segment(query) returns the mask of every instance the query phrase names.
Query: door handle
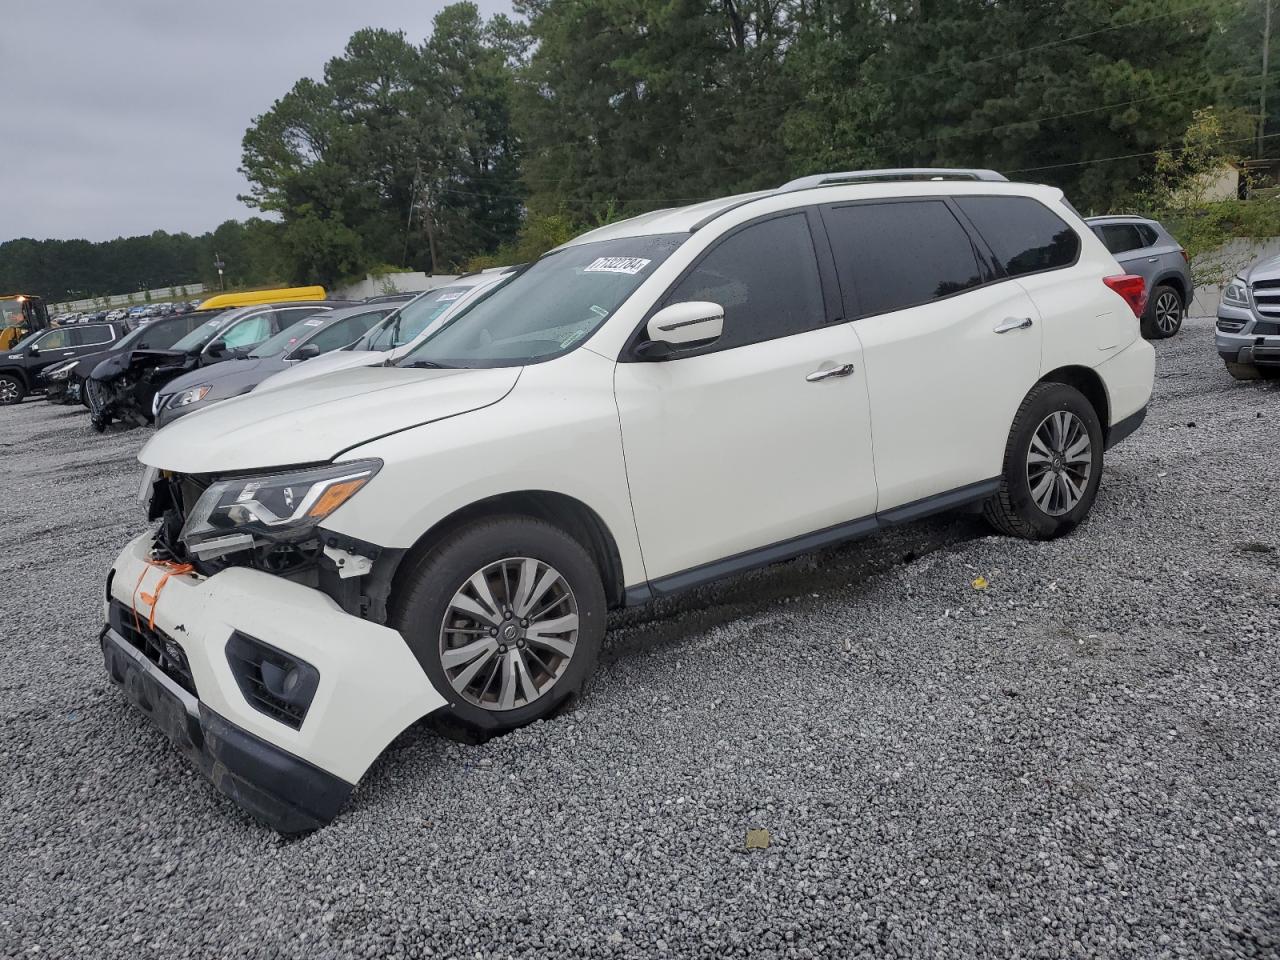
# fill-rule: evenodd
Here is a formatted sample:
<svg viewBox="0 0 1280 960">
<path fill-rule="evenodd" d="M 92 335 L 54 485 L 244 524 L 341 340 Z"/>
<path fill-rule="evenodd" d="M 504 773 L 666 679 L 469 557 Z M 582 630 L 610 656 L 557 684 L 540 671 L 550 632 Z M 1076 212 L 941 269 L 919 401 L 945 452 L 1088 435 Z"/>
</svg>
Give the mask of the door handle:
<svg viewBox="0 0 1280 960">
<path fill-rule="evenodd" d="M 851 363 L 847 363 L 842 365 L 813 371 L 806 376 L 807 382 L 818 382 L 835 377 L 845 377 L 850 375 L 855 371 L 855 366 Z"/>
<path fill-rule="evenodd" d="M 1007 317 L 993 328 L 995 333 L 1000 334 L 1006 333 L 1014 330 L 1030 328 L 1033 324 L 1032 317 Z"/>
<path fill-rule="evenodd" d="M 63 357 L 69 357 L 75 354 L 75 350 L 68 350 L 63 353 Z"/>
<path fill-rule="evenodd" d="M 1147 261 L 1151 263 L 1155 263 L 1159 261 L 1159 256 L 1152 256 L 1147 258 Z"/>
</svg>

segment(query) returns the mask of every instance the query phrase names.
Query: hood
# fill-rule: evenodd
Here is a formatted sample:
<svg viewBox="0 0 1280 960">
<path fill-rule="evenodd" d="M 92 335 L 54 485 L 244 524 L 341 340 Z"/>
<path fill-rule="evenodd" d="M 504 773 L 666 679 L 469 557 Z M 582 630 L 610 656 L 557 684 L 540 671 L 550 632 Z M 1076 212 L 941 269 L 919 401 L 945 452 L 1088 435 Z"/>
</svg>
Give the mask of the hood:
<svg viewBox="0 0 1280 960">
<path fill-rule="evenodd" d="M 177 420 L 156 433 L 138 455 L 143 464 L 184 473 L 225 473 L 329 461 L 347 449 L 383 436 L 484 407 L 500 401 L 514 387 L 522 367 L 438 370 L 376 367 L 342 371 L 276 390 L 255 392 L 214 404 Z"/>
<path fill-rule="evenodd" d="M 1269 259 L 1261 261 L 1242 271 L 1241 275 L 1247 282 L 1251 283 L 1262 280 L 1280 280 L 1280 257 L 1274 257 Z"/>
<path fill-rule="evenodd" d="M 292 364 L 277 358 L 248 358 L 225 361 L 194 370 L 177 377 L 165 384 L 163 391 L 166 395 L 206 384 L 214 385 L 214 394 L 224 394 L 227 388 L 233 394 L 239 392 L 238 388 L 256 383 L 275 373 L 289 368 Z"/>
<path fill-rule="evenodd" d="M 288 386 L 337 371 L 378 365 L 385 361 L 390 353 L 386 351 L 364 351 L 338 350 L 306 361 L 290 364 L 287 369 L 272 375 L 256 387 L 259 392 Z"/>
<path fill-rule="evenodd" d="M 92 379 L 103 381 L 113 380 L 129 372 L 137 374 L 147 370 L 165 367 L 180 367 L 190 360 L 189 354 L 181 351 L 157 350 L 123 350 L 110 353 L 92 370 Z"/>
</svg>

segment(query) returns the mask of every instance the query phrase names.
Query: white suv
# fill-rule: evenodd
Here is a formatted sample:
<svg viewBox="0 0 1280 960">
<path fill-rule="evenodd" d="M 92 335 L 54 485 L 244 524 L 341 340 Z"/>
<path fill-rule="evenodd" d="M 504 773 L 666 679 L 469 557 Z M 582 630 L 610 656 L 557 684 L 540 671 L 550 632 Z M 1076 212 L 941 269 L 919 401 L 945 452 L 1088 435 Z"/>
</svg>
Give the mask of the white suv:
<svg viewBox="0 0 1280 960">
<path fill-rule="evenodd" d="M 931 170 L 836 174 L 806 178 L 774 190 L 651 213 L 592 231 L 546 255 L 437 329 L 395 366 L 354 369 L 214 405 L 158 432 L 140 453 L 150 528 L 125 548 L 109 575 L 103 648 L 110 676 L 226 794 L 281 831 L 307 830 L 331 820 L 372 761 L 405 728 L 426 715 L 453 736 L 488 736 L 549 715 L 581 688 L 597 660 L 607 612 L 949 508 L 979 504 L 999 531 L 1041 539 L 1069 531 L 1087 515 L 1101 480 L 1104 449 L 1138 428 L 1153 386 L 1153 348 L 1139 336 L 1143 281 L 1127 275 L 1055 188 L 1009 183 L 993 172 Z"/>
</svg>

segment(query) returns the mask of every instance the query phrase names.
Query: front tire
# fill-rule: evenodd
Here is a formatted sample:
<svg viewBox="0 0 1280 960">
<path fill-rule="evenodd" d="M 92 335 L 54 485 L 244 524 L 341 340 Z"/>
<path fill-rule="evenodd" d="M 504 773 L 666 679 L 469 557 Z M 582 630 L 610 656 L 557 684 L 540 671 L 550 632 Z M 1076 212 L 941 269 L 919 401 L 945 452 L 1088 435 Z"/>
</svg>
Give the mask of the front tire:
<svg viewBox="0 0 1280 960">
<path fill-rule="evenodd" d="M 27 393 L 26 386 L 18 377 L 8 374 L 0 374 L 0 405 L 14 405 L 20 403 Z"/>
<path fill-rule="evenodd" d="M 389 623 L 400 632 L 448 707 L 430 717 L 437 729 L 449 738 L 473 743 L 551 716 L 578 692 L 593 671 L 605 630 L 606 602 L 600 574 L 586 548 L 562 530 L 544 521 L 514 515 L 477 521 L 455 530 L 417 559 L 398 581 Z"/>
<path fill-rule="evenodd" d="M 1179 330 L 1182 324 L 1185 308 L 1181 295 L 1176 288 L 1168 284 L 1159 284 L 1153 289 L 1141 322 L 1141 330 L 1144 337 L 1149 340 L 1164 339 L 1174 336 Z"/>
<path fill-rule="evenodd" d="M 1010 536 L 1039 540 L 1052 538 L 1073 530 L 1087 515 L 1095 499 L 1103 466 L 1103 434 L 1097 413 L 1087 398 L 1073 387 L 1059 383 L 1039 383 L 1027 394 L 1014 419 L 1006 449 L 999 491 L 984 505 L 984 514 L 995 530 Z"/>
</svg>

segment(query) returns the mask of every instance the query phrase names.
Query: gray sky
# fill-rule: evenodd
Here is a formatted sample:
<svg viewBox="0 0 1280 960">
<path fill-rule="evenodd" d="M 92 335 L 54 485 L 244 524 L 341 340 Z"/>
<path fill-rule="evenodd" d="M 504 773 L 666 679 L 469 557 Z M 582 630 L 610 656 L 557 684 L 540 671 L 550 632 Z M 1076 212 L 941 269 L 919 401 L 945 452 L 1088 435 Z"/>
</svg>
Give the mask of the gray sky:
<svg viewBox="0 0 1280 960">
<path fill-rule="evenodd" d="M 248 188 L 238 171 L 241 138 L 251 119 L 265 111 L 302 76 L 319 77 L 326 60 L 340 53 L 351 33 L 365 25 L 403 30 L 412 42 L 422 41 L 444 0 L 37 0 L 0 0 L 0 242 L 14 237 L 107 239 L 164 230 L 203 233 L 225 220 L 252 214 L 235 199 Z M 485 16 L 510 7 L 506 0 L 478 0 Z"/>
</svg>

